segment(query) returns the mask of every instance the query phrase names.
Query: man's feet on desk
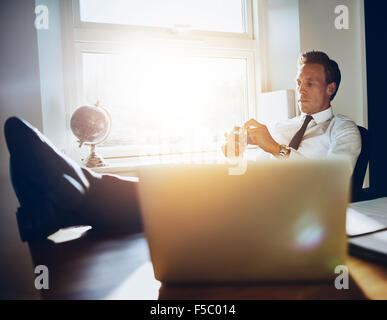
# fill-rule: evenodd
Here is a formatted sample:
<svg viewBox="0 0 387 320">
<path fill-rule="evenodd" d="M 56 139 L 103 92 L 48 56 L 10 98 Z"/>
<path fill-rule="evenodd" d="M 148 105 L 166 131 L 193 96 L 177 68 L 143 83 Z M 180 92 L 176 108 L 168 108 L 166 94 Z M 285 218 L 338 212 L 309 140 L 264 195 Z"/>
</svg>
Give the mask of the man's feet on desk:
<svg viewBox="0 0 387 320">
<path fill-rule="evenodd" d="M 34 127 L 26 121 L 13 116 L 6 121 L 4 128 L 5 137 L 10 154 L 10 174 L 14 190 L 21 206 L 18 210 L 17 216 L 20 234 L 24 242 L 36 237 L 44 237 L 62 227 L 75 224 L 81 224 L 82 220 L 75 213 L 82 203 L 83 199 L 89 188 L 89 182 L 82 170 L 76 163 L 62 153 L 42 134 Z"/>
</svg>

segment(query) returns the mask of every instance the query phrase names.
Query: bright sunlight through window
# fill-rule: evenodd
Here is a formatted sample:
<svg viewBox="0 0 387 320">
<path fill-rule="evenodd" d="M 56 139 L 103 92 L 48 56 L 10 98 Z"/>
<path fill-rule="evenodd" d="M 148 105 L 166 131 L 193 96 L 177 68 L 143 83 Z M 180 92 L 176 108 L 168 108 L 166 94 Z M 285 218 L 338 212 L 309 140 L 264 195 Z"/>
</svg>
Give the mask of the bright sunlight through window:
<svg viewBox="0 0 387 320">
<path fill-rule="evenodd" d="M 93 54 L 83 53 L 84 94 L 88 104 L 94 104 L 97 100 L 110 110 L 113 122 L 112 131 L 104 146 L 134 145 L 148 150 L 154 148 L 155 153 L 159 150 L 164 152 L 214 150 L 218 142 L 223 139 L 223 134 L 235 124 L 242 121 L 241 110 L 246 109 L 246 63 L 244 59 L 232 59 L 209 57 L 194 57 L 170 56 L 158 54 L 144 54 L 140 56 L 105 54 Z M 164 149 L 160 150 L 160 144 Z"/>
<path fill-rule="evenodd" d="M 239 0 L 131 0 L 109 0 L 107 5 L 105 0 L 80 0 L 80 15 L 82 21 L 89 22 L 120 24 L 139 26 L 164 27 L 170 28 L 176 25 L 181 25 L 190 26 L 191 29 L 242 33 L 244 30 L 242 7 L 243 1 Z"/>
<path fill-rule="evenodd" d="M 99 104 L 109 110 L 112 118 L 112 127 L 109 137 L 98 147 L 104 156 L 117 157 L 208 151 L 219 151 L 224 138 L 224 133 L 247 120 L 255 110 L 255 76 L 256 42 L 253 38 L 252 1 L 247 0 L 73 0 L 72 12 L 73 20 L 72 29 L 68 31 L 73 39 L 67 57 L 75 51 L 73 80 L 74 86 L 69 97 L 73 106 Z"/>
</svg>

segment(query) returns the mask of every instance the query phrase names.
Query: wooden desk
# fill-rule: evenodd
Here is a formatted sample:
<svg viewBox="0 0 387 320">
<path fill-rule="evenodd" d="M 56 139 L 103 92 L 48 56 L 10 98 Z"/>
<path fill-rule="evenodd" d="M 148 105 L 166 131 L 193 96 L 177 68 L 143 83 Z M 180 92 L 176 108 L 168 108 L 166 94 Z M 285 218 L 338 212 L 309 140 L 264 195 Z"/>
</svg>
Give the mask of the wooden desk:
<svg viewBox="0 0 387 320">
<path fill-rule="evenodd" d="M 387 267 L 367 262 L 350 256 L 347 263 L 350 272 L 349 290 L 336 290 L 333 283 L 307 283 L 275 284 L 265 283 L 210 285 L 198 285 L 164 286 L 154 278 L 152 266 L 150 262 L 147 244 L 143 234 L 106 236 L 90 232 L 81 239 L 59 244 L 55 244 L 50 241 L 45 241 L 30 243 L 30 247 L 35 266 L 43 264 L 49 268 L 49 290 L 41 290 L 41 294 L 44 299 L 250 299 L 382 299 L 387 299 Z"/>
</svg>

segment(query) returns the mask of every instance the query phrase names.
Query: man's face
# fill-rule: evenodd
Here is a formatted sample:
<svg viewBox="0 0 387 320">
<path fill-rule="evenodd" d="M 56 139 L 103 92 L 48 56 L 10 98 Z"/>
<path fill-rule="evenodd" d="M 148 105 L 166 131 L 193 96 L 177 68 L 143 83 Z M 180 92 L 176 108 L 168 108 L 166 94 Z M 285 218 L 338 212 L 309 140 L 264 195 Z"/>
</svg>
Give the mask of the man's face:
<svg viewBox="0 0 387 320">
<path fill-rule="evenodd" d="M 327 84 L 326 82 L 325 71 L 323 66 L 319 64 L 310 64 L 308 63 L 301 66 L 298 70 L 297 79 L 297 100 L 301 111 L 307 114 L 313 114 L 329 108 L 330 104 L 330 97 L 335 91 L 336 87 L 336 83 Z"/>
</svg>

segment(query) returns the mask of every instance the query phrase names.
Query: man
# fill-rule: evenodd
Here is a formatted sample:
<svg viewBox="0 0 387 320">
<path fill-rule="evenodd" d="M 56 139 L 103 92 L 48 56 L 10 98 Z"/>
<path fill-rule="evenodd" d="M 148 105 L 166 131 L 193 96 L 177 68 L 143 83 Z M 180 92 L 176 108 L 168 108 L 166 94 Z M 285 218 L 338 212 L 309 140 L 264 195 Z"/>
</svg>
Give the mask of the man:
<svg viewBox="0 0 387 320">
<path fill-rule="evenodd" d="M 23 240 L 28 240 L 39 237 L 44 237 L 61 227 L 80 224 L 89 224 L 100 230 L 123 231 L 140 231 L 142 227 L 139 207 L 137 200 L 137 183 L 110 175 L 100 175 L 79 166 L 59 151 L 39 131 L 23 120 L 13 117 L 5 122 L 5 135 L 10 155 L 10 163 L 11 179 L 21 206 L 18 210 L 17 215 L 20 233 Z M 308 52 L 301 55 L 297 80 L 297 97 L 303 115 L 277 125 L 273 130 L 269 131 L 266 126 L 252 119 L 244 124 L 251 144 L 257 145 L 265 152 L 275 157 L 323 157 L 342 154 L 350 156 L 353 169 L 361 147 L 360 137 L 356 124 L 345 116 L 333 116 L 330 103 L 336 93 L 340 83 L 340 72 L 337 64 L 321 52 Z"/>
<path fill-rule="evenodd" d="M 284 122 L 277 123 L 274 127 L 269 129 L 252 118 L 244 124 L 250 144 L 256 145 L 271 156 L 279 158 L 319 158 L 340 155 L 347 155 L 350 159 L 352 172 L 361 150 L 361 137 L 356 124 L 348 117 L 341 115 L 333 115 L 331 104 L 338 90 L 341 79 L 341 74 L 337 63 L 329 58 L 324 52 L 312 51 L 300 54 L 297 78 L 297 99 L 302 115 Z M 236 147 L 236 154 L 244 151 L 242 146 L 240 151 L 238 141 Z"/>
</svg>

